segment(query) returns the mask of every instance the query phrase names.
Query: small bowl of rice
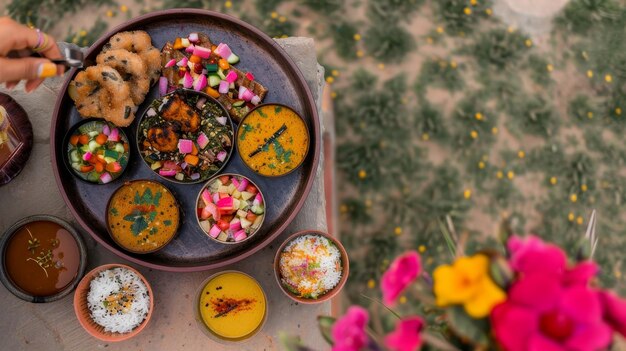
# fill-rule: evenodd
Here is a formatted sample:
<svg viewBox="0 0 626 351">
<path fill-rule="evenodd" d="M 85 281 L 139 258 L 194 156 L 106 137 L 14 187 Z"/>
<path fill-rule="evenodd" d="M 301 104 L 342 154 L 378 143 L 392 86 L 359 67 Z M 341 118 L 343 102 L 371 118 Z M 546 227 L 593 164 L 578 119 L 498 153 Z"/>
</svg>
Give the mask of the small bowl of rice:
<svg viewBox="0 0 626 351">
<path fill-rule="evenodd" d="M 293 234 L 281 245 L 276 254 L 274 262 L 275 277 L 282 291 L 294 301 L 305 304 L 312 304 L 324 302 L 338 294 L 345 284 L 349 273 L 349 261 L 347 253 L 342 244 L 334 237 L 324 232 L 308 230 Z"/>
<path fill-rule="evenodd" d="M 86 274 L 77 287 L 74 297 L 74 309 L 79 322 L 88 333 L 97 339 L 108 342 L 117 342 L 132 338 L 145 328 L 151 317 L 154 303 L 152 290 L 146 279 L 136 270 L 128 266 L 120 264 L 106 264 L 98 267 Z"/>
</svg>

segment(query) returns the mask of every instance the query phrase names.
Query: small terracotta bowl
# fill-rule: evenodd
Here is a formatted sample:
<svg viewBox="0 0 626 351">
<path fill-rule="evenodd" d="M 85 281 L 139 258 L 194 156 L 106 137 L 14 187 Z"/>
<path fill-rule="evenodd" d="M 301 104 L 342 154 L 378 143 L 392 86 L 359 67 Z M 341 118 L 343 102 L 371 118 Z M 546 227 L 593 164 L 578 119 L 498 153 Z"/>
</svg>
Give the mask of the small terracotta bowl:
<svg viewBox="0 0 626 351">
<path fill-rule="evenodd" d="M 143 275 L 139 272 L 131 267 L 121 264 L 107 264 L 95 268 L 86 274 L 77 287 L 74 296 L 74 308 L 78 321 L 88 334 L 100 340 L 108 342 L 117 342 L 127 340 L 139 334 L 146 326 L 151 318 L 154 307 L 154 296 L 150 285 Z M 92 320 L 90 311 L 87 304 L 87 295 L 89 291 L 91 282 L 100 272 L 114 268 L 125 268 L 137 274 L 146 286 L 150 299 L 150 304 L 148 312 L 143 322 L 128 333 L 123 333 L 105 332 L 103 327 Z"/>
<path fill-rule="evenodd" d="M 324 302 L 336 296 L 341 290 L 345 284 L 349 275 L 349 260 L 347 252 L 341 243 L 335 238 L 329 234 L 324 232 L 313 230 L 305 230 L 296 233 L 287 238 L 278 249 L 274 261 L 274 269 L 276 281 L 283 292 L 290 298 L 299 303 L 306 304 L 316 304 Z M 331 290 L 315 299 L 303 298 L 286 289 L 281 281 L 280 266 L 280 255 L 289 243 L 299 237 L 306 235 L 315 235 L 323 237 L 331 241 L 340 251 L 342 267 L 342 275 L 338 284 Z"/>
</svg>

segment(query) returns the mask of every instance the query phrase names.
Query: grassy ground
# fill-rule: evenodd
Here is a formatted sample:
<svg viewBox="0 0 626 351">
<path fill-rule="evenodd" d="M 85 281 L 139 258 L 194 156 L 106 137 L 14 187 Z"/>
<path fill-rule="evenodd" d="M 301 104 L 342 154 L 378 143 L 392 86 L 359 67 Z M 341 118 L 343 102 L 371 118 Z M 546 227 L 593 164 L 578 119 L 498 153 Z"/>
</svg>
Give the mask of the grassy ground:
<svg viewBox="0 0 626 351">
<path fill-rule="evenodd" d="M 626 223 L 623 209 L 626 198 L 626 146 L 621 142 L 626 124 L 626 44 L 622 41 L 626 10 L 621 0 L 573 0 L 555 20 L 552 34 L 540 42 L 496 19 L 490 0 L 301 0 L 297 1 L 265 0 L 246 1 L 170 0 L 157 1 L 13 0 L 6 9 L 19 20 L 49 29 L 57 36 L 86 46 L 111 26 L 131 17 L 155 9 L 175 7 L 201 7 L 222 11 L 249 21 L 273 36 L 299 35 L 316 37 L 320 62 L 325 66 L 337 111 L 339 190 L 342 236 L 352 256 L 352 273 L 348 291 L 353 302 L 366 303 L 358 294 L 370 288 L 369 295 L 377 295 L 376 282 L 392 258 L 406 248 L 418 248 L 429 270 L 448 258 L 439 228 L 442 219 L 450 215 L 469 253 L 482 244 L 498 245 L 497 233 L 505 219 L 517 233 L 533 232 L 563 245 L 574 255 L 592 209 L 599 210 L 598 231 L 600 242 L 596 257 L 602 267 L 601 279 L 604 284 L 624 291 L 623 273 L 625 264 L 622 253 L 626 248 Z M 30 12 L 34 8 L 45 9 L 41 12 Z"/>
</svg>

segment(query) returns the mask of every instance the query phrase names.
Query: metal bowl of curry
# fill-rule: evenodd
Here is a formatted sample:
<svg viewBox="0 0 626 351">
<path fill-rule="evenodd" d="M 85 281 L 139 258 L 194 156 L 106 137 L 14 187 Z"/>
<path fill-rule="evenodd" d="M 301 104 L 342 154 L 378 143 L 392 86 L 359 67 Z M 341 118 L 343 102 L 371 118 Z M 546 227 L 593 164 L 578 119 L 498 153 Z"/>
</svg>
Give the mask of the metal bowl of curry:
<svg viewBox="0 0 626 351">
<path fill-rule="evenodd" d="M 109 200 L 106 212 L 106 221 L 107 229 L 111 237 L 116 244 L 127 251 L 138 254 L 144 254 L 156 252 L 164 247 L 172 241 L 176 235 L 181 222 L 181 211 L 178 203 L 172 192 L 161 183 L 151 180 L 133 180 L 125 183 L 116 190 Z"/>
<path fill-rule="evenodd" d="M 83 240 L 79 233 L 66 221 L 54 216 L 46 215 L 37 215 L 24 218 L 17 222 L 5 231 L 3 236 L 0 240 L 0 251 L 2 255 L 2 265 L 0 265 L 0 280 L 10 292 L 19 298 L 29 302 L 40 303 L 56 301 L 64 297 L 74 290 L 85 272 L 87 251 Z"/>
<path fill-rule="evenodd" d="M 237 150 L 244 164 L 257 174 L 267 177 L 277 177 L 287 175 L 299 167 L 305 159 L 309 150 L 310 138 L 308 127 L 300 115 L 291 108 L 282 104 L 272 103 L 259 105 L 248 113 L 241 122 L 238 128 L 236 136 Z"/>
</svg>

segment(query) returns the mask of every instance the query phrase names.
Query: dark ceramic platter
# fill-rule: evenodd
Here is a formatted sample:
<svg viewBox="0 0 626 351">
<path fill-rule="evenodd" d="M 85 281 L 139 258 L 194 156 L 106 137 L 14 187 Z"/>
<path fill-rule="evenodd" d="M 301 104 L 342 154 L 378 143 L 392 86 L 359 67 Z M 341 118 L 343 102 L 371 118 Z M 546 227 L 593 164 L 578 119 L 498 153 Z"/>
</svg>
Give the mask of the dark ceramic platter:
<svg viewBox="0 0 626 351">
<path fill-rule="evenodd" d="M 225 42 L 240 56 L 241 61 L 236 67 L 244 71 L 252 71 L 257 80 L 270 89 L 263 103 L 280 103 L 290 106 L 304 118 L 311 134 L 309 152 L 302 166 L 286 176 L 275 178 L 259 176 L 246 167 L 235 149 L 222 173 L 237 173 L 248 177 L 259 186 L 266 198 L 266 219 L 260 231 L 240 245 L 222 245 L 211 240 L 199 229 L 194 212 L 198 193 L 204 184 L 177 184 L 160 178 L 140 159 L 134 138 L 130 137 L 131 149 L 130 161 L 123 175 L 111 183 L 104 185 L 89 184 L 72 175 L 63 163 L 65 146 L 63 142 L 65 133 L 81 119 L 66 91 L 69 83 L 78 71 L 71 72 L 62 89 L 56 104 L 51 127 L 51 144 L 52 164 L 58 185 L 67 205 L 80 225 L 105 247 L 118 255 L 138 264 L 157 269 L 172 271 L 196 271 L 217 268 L 243 259 L 267 245 L 286 228 L 300 210 L 310 190 L 318 162 L 321 142 L 318 115 L 312 95 L 301 73 L 284 51 L 269 37 L 250 25 L 227 15 L 203 10 L 187 9 L 177 9 L 157 12 L 139 17 L 116 28 L 96 42 L 89 50 L 86 60 L 93 62 L 103 46 L 115 32 L 131 30 L 145 30 L 151 35 L 154 47 L 159 48 L 176 37 L 185 37 L 192 32 L 205 32 L 214 43 Z M 180 203 L 182 211 L 182 225 L 176 238 L 162 250 L 156 253 L 141 255 L 126 252 L 115 244 L 110 237 L 105 226 L 105 214 L 107 201 L 116 189 L 126 181 L 136 179 L 151 179 L 162 183 L 172 191 Z M 127 136 L 134 136 L 139 118 L 158 94 L 158 88 L 154 86 L 136 113 L 136 119 L 130 127 L 124 129 Z"/>
</svg>

